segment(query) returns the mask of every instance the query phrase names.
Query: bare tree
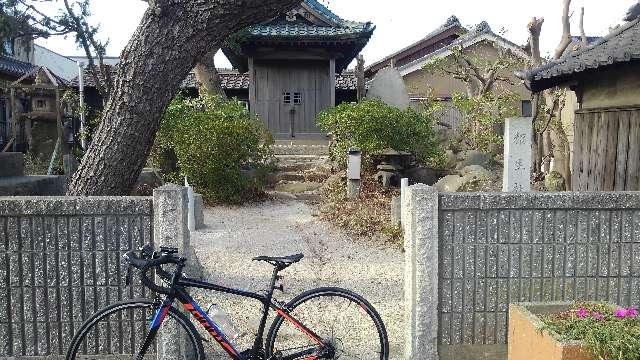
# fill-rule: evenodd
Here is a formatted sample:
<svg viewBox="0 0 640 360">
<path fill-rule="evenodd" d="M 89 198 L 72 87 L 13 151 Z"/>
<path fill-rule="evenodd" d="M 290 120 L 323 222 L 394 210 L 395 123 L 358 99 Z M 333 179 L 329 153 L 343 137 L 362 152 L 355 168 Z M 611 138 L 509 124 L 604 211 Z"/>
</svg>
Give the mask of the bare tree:
<svg viewBox="0 0 640 360">
<path fill-rule="evenodd" d="M 213 48 L 219 48 L 228 36 L 250 25 L 273 17 L 298 5 L 300 0 L 198 0 L 155 0 L 150 3 L 135 33 L 123 51 L 110 98 L 105 108 L 100 126 L 69 186 L 69 195 L 126 195 L 131 191 L 147 159 L 163 114 L 182 81 L 197 62 Z"/>
<path fill-rule="evenodd" d="M 430 72 L 452 77 L 463 82 L 467 88 L 467 95 L 470 97 L 482 96 L 494 91 L 497 83 L 502 83 L 510 85 L 514 85 L 514 81 L 511 77 L 503 75 L 504 70 L 511 69 L 524 62 L 518 58 L 508 50 L 498 49 L 498 54 L 493 62 L 480 57 L 474 57 L 465 53 L 461 47 L 451 49 L 451 58 L 453 62 L 448 61 L 449 58 L 442 58 L 428 64 L 424 69 Z"/>
<path fill-rule="evenodd" d="M 549 169 L 549 159 L 554 158 L 554 168 L 564 177 L 567 190 L 571 189 L 570 147 L 567 136 L 561 121 L 561 113 L 564 107 L 565 97 L 565 91 L 561 89 L 552 89 L 534 95 L 533 99 L 534 115 L 533 113 L 534 123 L 538 121 L 541 125 L 537 126 L 540 130 L 535 134 L 534 145 L 534 169 L 538 170 L 543 166 L 546 173 Z M 535 17 L 528 23 L 529 43 L 531 54 L 531 66 L 535 68 L 541 66 L 543 61 L 540 55 L 540 35 L 544 19 Z M 563 0 L 563 9 L 562 16 L 563 32 L 559 43 L 555 50 L 553 60 L 561 59 L 572 42 L 570 18 L 570 12 L 571 0 Z M 580 29 L 584 33 L 583 24 Z M 587 41 L 585 35 L 583 41 Z"/>
</svg>

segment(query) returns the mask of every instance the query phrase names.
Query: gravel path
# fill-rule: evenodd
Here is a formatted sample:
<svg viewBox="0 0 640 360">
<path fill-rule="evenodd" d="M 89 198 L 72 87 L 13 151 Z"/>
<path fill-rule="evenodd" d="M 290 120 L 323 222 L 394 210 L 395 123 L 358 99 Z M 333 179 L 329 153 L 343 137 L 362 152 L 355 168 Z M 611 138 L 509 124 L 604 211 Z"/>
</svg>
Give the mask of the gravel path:
<svg viewBox="0 0 640 360">
<path fill-rule="evenodd" d="M 275 297 L 286 302 L 302 291 L 321 286 L 336 286 L 352 290 L 364 296 L 377 309 L 386 325 L 390 343 L 390 359 L 402 358 L 403 312 L 403 253 L 396 247 L 382 246 L 350 238 L 313 215 L 314 209 L 311 205 L 297 201 L 274 201 L 246 207 L 218 207 L 205 209 L 205 221 L 207 228 L 193 235 L 191 241 L 206 272 L 207 280 L 256 292 L 265 291 L 273 267 L 261 262 L 252 262 L 250 258 L 260 255 L 279 256 L 303 252 L 306 256 L 302 261 L 281 272 L 284 277 L 284 293 L 276 292 Z M 204 307 L 214 302 L 227 313 L 244 335 L 237 340 L 240 351 L 249 348 L 259 321 L 259 302 L 215 293 L 196 293 L 196 298 Z M 208 349 L 208 358 L 225 359 L 221 352 Z"/>
</svg>

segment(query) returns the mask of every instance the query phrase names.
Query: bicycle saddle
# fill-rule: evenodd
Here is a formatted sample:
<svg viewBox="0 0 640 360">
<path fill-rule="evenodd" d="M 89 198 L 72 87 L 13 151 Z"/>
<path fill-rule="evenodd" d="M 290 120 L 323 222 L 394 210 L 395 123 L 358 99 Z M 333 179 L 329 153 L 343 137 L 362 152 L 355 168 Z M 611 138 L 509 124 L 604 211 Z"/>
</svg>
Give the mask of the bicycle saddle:
<svg viewBox="0 0 640 360">
<path fill-rule="evenodd" d="M 253 261 L 264 261 L 268 263 L 281 269 L 283 269 L 293 264 L 298 262 L 303 259 L 304 255 L 302 254 L 293 255 L 280 257 L 264 256 L 260 256 L 253 258 Z"/>
</svg>

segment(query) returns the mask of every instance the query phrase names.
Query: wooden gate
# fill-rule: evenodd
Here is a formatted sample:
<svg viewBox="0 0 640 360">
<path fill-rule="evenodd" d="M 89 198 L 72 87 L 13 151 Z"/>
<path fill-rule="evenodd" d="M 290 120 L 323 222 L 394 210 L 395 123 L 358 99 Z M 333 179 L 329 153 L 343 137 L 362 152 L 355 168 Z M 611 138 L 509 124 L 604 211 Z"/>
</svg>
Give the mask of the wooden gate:
<svg viewBox="0 0 640 360">
<path fill-rule="evenodd" d="M 640 191 L 640 108 L 625 108 L 623 109 L 609 109 L 583 110 L 577 111 L 574 123 L 574 129 L 575 133 L 572 182 L 574 191 Z"/>
<path fill-rule="evenodd" d="M 331 106 L 331 98 L 329 70 L 329 61 L 260 61 L 256 60 L 254 64 L 254 81 L 251 85 L 250 91 L 253 95 L 252 111 L 262 119 L 277 139 L 302 138 L 324 138 L 324 134 L 319 130 L 315 123 L 315 118 L 317 114 Z"/>
</svg>

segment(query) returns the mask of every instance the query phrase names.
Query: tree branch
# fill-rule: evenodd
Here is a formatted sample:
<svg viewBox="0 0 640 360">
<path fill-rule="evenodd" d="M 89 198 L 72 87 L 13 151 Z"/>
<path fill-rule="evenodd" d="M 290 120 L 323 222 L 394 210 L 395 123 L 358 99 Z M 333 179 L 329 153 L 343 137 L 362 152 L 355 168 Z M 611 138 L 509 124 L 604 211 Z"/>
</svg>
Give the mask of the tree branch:
<svg viewBox="0 0 640 360">
<path fill-rule="evenodd" d="M 567 48 L 572 42 L 571 35 L 571 28 L 569 12 L 570 10 L 571 0 L 563 0 L 563 16 L 562 14 L 563 33 L 560 42 L 555 50 L 554 59 L 558 59 L 562 57 Z"/>
<path fill-rule="evenodd" d="M 587 47 L 589 45 L 588 38 L 587 38 L 584 26 L 585 7 L 582 7 L 581 10 L 580 20 L 579 24 L 579 28 L 581 36 L 581 42 L 583 47 Z"/>
</svg>

